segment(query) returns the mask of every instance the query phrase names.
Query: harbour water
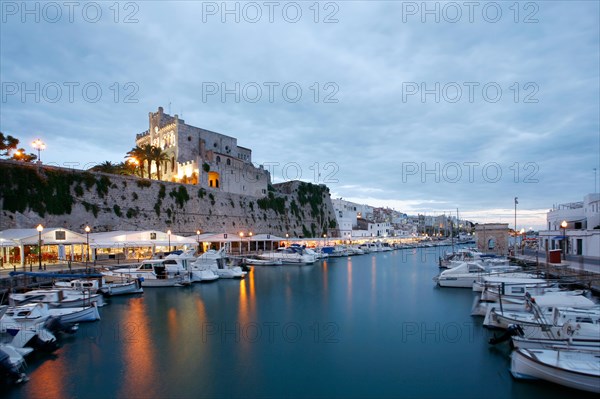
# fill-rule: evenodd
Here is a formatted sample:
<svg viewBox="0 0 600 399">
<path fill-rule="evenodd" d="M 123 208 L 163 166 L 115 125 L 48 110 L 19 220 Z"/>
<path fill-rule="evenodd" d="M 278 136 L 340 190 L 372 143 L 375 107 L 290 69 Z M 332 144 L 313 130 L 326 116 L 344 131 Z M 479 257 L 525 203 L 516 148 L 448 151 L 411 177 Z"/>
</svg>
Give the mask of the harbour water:
<svg viewBox="0 0 600 399">
<path fill-rule="evenodd" d="M 513 380 L 509 371 L 509 346 L 490 347 L 487 342 L 492 333 L 481 326 L 481 320 L 470 316 L 474 293 L 466 289 L 438 289 L 432 279 L 438 272 L 437 258 L 446 248 L 423 248 L 332 259 L 310 266 L 255 267 L 244 280 L 225 280 L 183 288 L 147 288 L 142 296 L 111 298 L 109 305 L 101 309 L 102 321 L 83 325 L 74 336 L 62 338 L 63 346 L 52 355 L 36 355 L 29 363 L 27 372 L 31 380 L 6 392 L 8 398 L 131 397 L 157 398 L 228 397 L 381 397 L 540 398 L 589 397 L 586 393 L 539 381 L 526 382 Z"/>
</svg>

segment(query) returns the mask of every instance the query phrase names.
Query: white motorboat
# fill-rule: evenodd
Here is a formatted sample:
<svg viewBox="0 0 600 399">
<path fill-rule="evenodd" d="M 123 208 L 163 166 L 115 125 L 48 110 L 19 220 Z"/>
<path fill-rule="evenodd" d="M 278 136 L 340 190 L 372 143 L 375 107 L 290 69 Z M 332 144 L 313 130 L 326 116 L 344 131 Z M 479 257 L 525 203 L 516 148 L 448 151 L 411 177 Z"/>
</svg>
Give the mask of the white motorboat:
<svg viewBox="0 0 600 399">
<path fill-rule="evenodd" d="M 269 259 L 280 260 L 284 264 L 312 264 L 316 262 L 317 256 L 315 252 L 307 248 L 296 245 L 292 245 L 287 248 L 283 247 L 275 251 L 267 253 L 263 253 L 260 257 L 263 259 Z"/>
<path fill-rule="evenodd" d="M 434 279 L 440 287 L 472 288 L 474 283 L 481 281 L 484 277 L 491 276 L 497 276 L 509 273 L 514 273 L 521 269 L 520 267 L 514 266 L 500 266 L 492 267 L 483 265 L 479 262 L 463 262 L 455 267 L 443 271 L 436 277 Z M 524 276 L 523 274 L 519 274 L 519 276 Z"/>
<path fill-rule="evenodd" d="M 600 353 L 573 350 L 531 349 L 516 349 L 511 356 L 511 374 L 518 379 L 540 379 L 573 388 L 600 394 Z"/>
<path fill-rule="evenodd" d="M 47 316 L 53 317 L 65 324 L 100 320 L 98 308 L 94 305 L 83 307 L 53 308 L 44 303 L 32 303 L 9 308 L 6 313 L 5 317 L 10 318 L 14 321 L 24 321 Z"/>
<path fill-rule="evenodd" d="M 189 273 L 184 269 L 173 259 L 151 259 L 143 261 L 137 268 L 124 268 L 101 272 L 105 277 L 121 277 L 128 276 L 138 278 L 142 278 L 142 287 L 169 287 L 190 285 Z"/>
<path fill-rule="evenodd" d="M 335 246 L 327 246 L 321 247 L 321 252 L 327 254 L 329 258 L 336 257 L 345 257 L 349 255 L 348 251 L 345 246 L 337 245 L 333 245 Z"/>
<path fill-rule="evenodd" d="M 53 288 L 51 289 L 42 289 L 34 290 L 23 293 L 13 293 L 9 294 L 9 304 L 12 306 L 17 306 L 22 304 L 40 302 L 47 303 L 52 307 L 82 307 L 89 306 L 93 304 L 100 307 L 105 305 L 102 295 L 94 293 L 90 291 L 82 291 L 65 288 Z"/>
<path fill-rule="evenodd" d="M 226 251 L 229 246 L 226 246 L 217 251 L 212 249 L 207 251 L 197 258 L 195 262 L 191 264 L 192 270 L 210 271 L 219 278 L 244 278 L 248 272 L 243 271 L 240 266 L 230 266 L 227 261 L 227 256 Z"/>
<path fill-rule="evenodd" d="M 76 331 L 77 327 L 64 324 L 57 319 L 50 316 L 47 304 L 40 303 L 26 305 L 19 310 L 14 312 L 10 312 L 10 307 L 0 319 L 0 333 L 5 334 L 10 338 L 9 344 L 17 348 L 23 348 L 27 346 L 31 346 L 47 350 L 52 350 L 56 349 L 56 337 L 54 334 L 58 332 L 67 332 L 72 333 Z"/>
<path fill-rule="evenodd" d="M 129 279 L 120 279 L 121 281 L 116 280 L 116 281 L 104 283 L 100 289 L 101 293 L 108 296 L 125 295 L 143 293 L 142 278 L 137 278 L 133 279 L 127 278 Z"/>
<path fill-rule="evenodd" d="M 348 246 L 347 248 L 350 256 L 351 255 L 362 255 L 366 253 L 362 250 L 362 249 L 357 246 Z"/>
<path fill-rule="evenodd" d="M 249 265 L 256 266 L 277 266 L 282 265 L 282 264 L 281 260 L 277 259 L 265 259 L 249 257 L 244 259 L 244 262 Z"/>
</svg>

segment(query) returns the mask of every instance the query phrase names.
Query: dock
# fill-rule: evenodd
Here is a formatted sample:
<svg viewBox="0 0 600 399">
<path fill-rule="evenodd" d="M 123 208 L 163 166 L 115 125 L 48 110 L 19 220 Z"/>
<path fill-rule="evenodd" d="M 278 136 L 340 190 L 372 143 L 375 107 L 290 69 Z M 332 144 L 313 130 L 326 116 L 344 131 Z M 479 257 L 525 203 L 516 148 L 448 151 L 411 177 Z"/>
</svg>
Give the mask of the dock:
<svg viewBox="0 0 600 399">
<path fill-rule="evenodd" d="M 587 257 L 581 257 L 567 256 L 567 260 L 561 260 L 561 263 L 552 263 L 548 262 L 544 253 L 540 251 L 536 252 L 531 250 L 508 257 L 513 262 L 519 264 L 530 269 L 534 269 L 538 272 L 542 272 L 549 276 L 560 280 L 577 282 L 578 285 L 591 290 L 595 295 L 600 295 L 600 259 Z"/>
</svg>

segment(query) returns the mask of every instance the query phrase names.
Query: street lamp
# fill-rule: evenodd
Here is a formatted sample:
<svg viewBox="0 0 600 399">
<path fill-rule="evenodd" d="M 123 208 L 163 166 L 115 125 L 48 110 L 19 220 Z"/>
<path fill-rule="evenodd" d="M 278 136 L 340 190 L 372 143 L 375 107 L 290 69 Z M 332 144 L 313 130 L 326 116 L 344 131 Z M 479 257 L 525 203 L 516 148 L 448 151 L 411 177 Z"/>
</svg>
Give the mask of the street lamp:
<svg viewBox="0 0 600 399">
<path fill-rule="evenodd" d="M 566 232 L 567 223 L 564 219 L 561 224 L 561 226 L 563 230 L 563 260 L 566 260 L 567 243 Z"/>
<path fill-rule="evenodd" d="M 86 270 L 87 270 L 89 258 L 89 234 L 91 230 L 91 228 L 90 227 L 86 225 L 86 226 L 84 229 L 86 233 L 86 262 L 85 260 Z"/>
<path fill-rule="evenodd" d="M 37 150 L 38 154 L 38 162 L 42 163 L 41 162 L 41 151 L 46 149 L 46 144 L 38 138 L 32 142 L 32 147 Z"/>
<path fill-rule="evenodd" d="M 200 251 L 200 243 L 199 236 L 201 233 L 201 231 L 199 230 L 196 231 L 197 236 L 198 250 L 199 253 Z"/>
<path fill-rule="evenodd" d="M 327 245 L 326 244 L 326 241 L 327 235 L 325 234 L 323 234 L 324 241 L 323 242 L 323 246 Z"/>
<path fill-rule="evenodd" d="M 168 250 L 170 253 L 171 249 L 170 241 L 171 237 L 171 230 L 169 230 L 167 231 L 168 241 Z"/>
<path fill-rule="evenodd" d="M 250 253 L 251 249 L 251 241 L 253 234 L 254 233 L 250 232 L 248 234 L 249 238 L 248 239 L 248 253 Z"/>
<path fill-rule="evenodd" d="M 41 247 L 42 245 L 42 241 L 41 234 L 44 228 L 40 223 L 36 228 L 38 232 L 38 254 L 39 270 L 42 270 L 42 251 Z"/>
<path fill-rule="evenodd" d="M 242 255 L 243 251 L 243 241 L 244 233 L 242 232 L 239 233 L 240 239 L 240 255 Z"/>
</svg>

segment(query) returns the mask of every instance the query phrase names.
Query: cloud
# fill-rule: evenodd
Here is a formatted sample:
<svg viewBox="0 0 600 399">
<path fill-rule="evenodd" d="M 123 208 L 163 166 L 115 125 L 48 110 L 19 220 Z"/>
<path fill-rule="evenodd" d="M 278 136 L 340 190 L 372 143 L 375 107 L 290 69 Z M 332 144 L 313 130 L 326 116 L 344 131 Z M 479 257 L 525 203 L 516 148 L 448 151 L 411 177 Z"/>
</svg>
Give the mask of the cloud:
<svg viewBox="0 0 600 399">
<path fill-rule="evenodd" d="M 74 22 L 21 22 L 20 15 L 7 17 L 0 38 L 2 88 L 1 129 L 26 143 L 39 136 L 49 144 L 42 158 L 50 162 L 120 161 L 134 143 L 135 134 L 147 129 L 147 113 L 162 106 L 191 124 L 237 137 L 240 145 L 252 148 L 254 162 L 277 165 L 274 181 L 285 181 L 294 171 L 285 165 L 299 165 L 302 180 L 328 184 L 336 195 L 372 201 L 406 211 L 440 212 L 457 208 L 468 210 L 510 209 L 514 195 L 523 198 L 523 207 L 537 214 L 551 203 L 577 201 L 594 188 L 592 167 L 600 168 L 600 103 L 598 2 L 542 2 L 535 13 L 522 9 L 517 18 L 508 3 L 498 3 L 503 12 L 499 22 L 489 23 L 477 8 L 471 23 L 464 7 L 459 22 L 449 23 L 441 2 L 439 16 L 406 13 L 406 2 L 374 2 L 333 2 L 337 9 L 320 4 L 319 14 L 302 2 L 302 19 L 292 24 L 282 16 L 283 3 L 269 23 L 264 7 L 261 20 L 252 24 L 243 13 L 236 24 L 234 15 L 206 14 L 206 2 L 180 2 L 176 8 L 161 2 L 137 2 L 136 23 L 123 23 L 132 10 L 121 9 L 117 24 L 108 3 L 101 3 L 103 18 L 91 24 L 76 12 Z M 301 88 L 302 96 L 294 103 L 282 91 L 287 83 Z M 248 89 L 257 86 L 263 89 L 259 101 L 250 101 Z M 51 101 L 53 82 L 63 89 L 57 102 Z M 221 92 L 207 96 L 206 84 L 216 84 Z M 70 99 L 67 82 L 78 83 Z M 95 101 L 93 89 L 99 87 L 103 94 Z M 270 100 L 268 82 L 277 84 Z M 322 23 L 327 16 L 337 19 L 338 23 Z M 11 84 L 17 84 L 18 93 L 10 94 Z M 538 22 L 524 23 L 526 17 L 536 18 Z M 538 214 L 538 224 L 544 224 L 544 214 Z M 21 85 L 36 94 L 23 94 Z M 223 88 L 236 92 L 223 95 Z"/>
</svg>

